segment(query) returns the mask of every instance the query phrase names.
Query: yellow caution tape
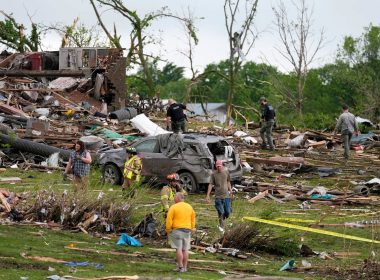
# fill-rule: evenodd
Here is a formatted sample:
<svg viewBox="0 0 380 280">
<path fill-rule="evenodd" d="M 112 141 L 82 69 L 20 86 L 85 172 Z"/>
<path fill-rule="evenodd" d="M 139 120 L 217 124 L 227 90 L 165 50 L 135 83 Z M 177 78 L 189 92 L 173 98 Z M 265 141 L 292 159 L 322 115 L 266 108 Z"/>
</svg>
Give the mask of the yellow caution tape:
<svg viewBox="0 0 380 280">
<path fill-rule="evenodd" d="M 292 222 L 307 223 L 316 223 L 320 221 L 314 220 L 301 219 L 295 218 L 279 217 L 280 218 L 276 218 L 273 220 L 280 221 L 288 221 Z"/>
<path fill-rule="evenodd" d="M 273 225 L 289 228 L 305 231 L 322 234 L 332 236 L 348 239 L 366 242 L 375 243 L 380 244 L 380 241 L 368 239 L 350 235 L 324 230 L 313 228 L 306 227 L 302 226 L 275 221 L 263 219 L 255 217 L 243 217 L 243 220 L 245 220 L 263 223 Z"/>
</svg>

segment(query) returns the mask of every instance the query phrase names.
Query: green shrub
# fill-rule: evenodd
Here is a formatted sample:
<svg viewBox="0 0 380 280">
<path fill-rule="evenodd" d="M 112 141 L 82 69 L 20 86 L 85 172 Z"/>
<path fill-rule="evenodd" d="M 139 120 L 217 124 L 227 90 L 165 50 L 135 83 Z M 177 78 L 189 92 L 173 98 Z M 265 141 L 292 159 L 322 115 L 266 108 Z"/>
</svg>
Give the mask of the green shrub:
<svg viewBox="0 0 380 280">
<path fill-rule="evenodd" d="M 256 246 L 255 250 L 257 251 L 261 251 L 269 253 L 274 255 L 283 256 L 294 257 L 298 255 L 299 255 L 299 245 L 293 240 L 295 239 L 291 239 L 284 237 L 278 237 L 270 239 L 270 242 L 261 243 L 257 243 L 255 244 Z"/>
<path fill-rule="evenodd" d="M 333 130 L 336 122 L 335 123 L 335 118 L 334 116 L 323 113 L 317 112 L 319 113 L 306 113 L 301 117 L 295 115 L 289 114 L 284 116 L 280 116 L 281 118 L 281 124 L 286 124 L 295 126 L 297 128 L 305 128 L 317 130 Z"/>
</svg>

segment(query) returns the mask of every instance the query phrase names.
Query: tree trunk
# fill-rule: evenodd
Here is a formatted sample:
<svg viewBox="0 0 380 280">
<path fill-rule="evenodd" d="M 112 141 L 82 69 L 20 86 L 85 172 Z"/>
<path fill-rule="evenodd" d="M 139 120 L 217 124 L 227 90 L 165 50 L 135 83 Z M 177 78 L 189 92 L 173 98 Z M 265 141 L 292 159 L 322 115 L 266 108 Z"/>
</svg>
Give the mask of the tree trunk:
<svg viewBox="0 0 380 280">
<path fill-rule="evenodd" d="M 233 58 L 231 55 L 230 59 L 229 68 L 229 88 L 227 102 L 227 115 L 225 123 L 225 125 L 229 126 L 231 118 L 232 114 L 232 103 L 235 92 L 235 75 Z"/>
<path fill-rule="evenodd" d="M 143 71 L 145 76 L 145 81 L 148 87 L 149 93 L 148 91 L 148 96 L 150 97 L 154 97 L 156 93 L 151 71 L 150 72 L 149 66 L 145 57 L 144 52 L 144 47 L 142 35 L 141 32 L 143 31 L 139 23 L 139 26 L 136 25 L 137 38 L 138 42 L 138 55 L 141 62 L 141 66 L 143 67 Z"/>
<path fill-rule="evenodd" d="M 296 110 L 299 116 L 302 116 L 303 106 L 303 78 L 301 74 L 297 75 L 297 95 L 296 106 Z"/>
</svg>

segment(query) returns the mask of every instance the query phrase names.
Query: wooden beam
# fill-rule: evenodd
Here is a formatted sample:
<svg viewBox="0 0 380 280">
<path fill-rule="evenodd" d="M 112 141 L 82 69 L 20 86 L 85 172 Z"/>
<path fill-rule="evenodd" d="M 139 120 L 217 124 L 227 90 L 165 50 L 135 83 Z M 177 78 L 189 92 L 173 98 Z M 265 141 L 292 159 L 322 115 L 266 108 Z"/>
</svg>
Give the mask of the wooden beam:
<svg viewBox="0 0 380 280">
<path fill-rule="evenodd" d="M 11 210 L 11 206 L 10 206 L 2 192 L 0 192 L 0 200 L 4 207 L 5 207 L 6 211 L 6 212 L 10 212 Z"/>
</svg>

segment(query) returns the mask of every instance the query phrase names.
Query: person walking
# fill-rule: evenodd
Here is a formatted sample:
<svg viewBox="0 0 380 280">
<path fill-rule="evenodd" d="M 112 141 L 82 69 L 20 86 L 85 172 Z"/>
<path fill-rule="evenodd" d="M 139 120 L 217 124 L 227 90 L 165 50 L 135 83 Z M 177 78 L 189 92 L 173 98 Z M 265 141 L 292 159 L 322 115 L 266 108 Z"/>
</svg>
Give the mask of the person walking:
<svg viewBox="0 0 380 280">
<path fill-rule="evenodd" d="M 172 173 L 168 175 L 167 176 L 168 184 L 164 186 L 161 190 L 161 194 L 160 199 L 161 197 L 161 202 L 162 212 L 164 212 L 164 217 L 166 218 L 167 217 L 167 213 L 170 207 L 170 206 L 174 204 L 174 199 L 175 193 L 180 192 L 186 195 L 186 191 L 184 190 L 183 189 L 180 183 L 180 179 L 178 174 L 176 173 Z"/>
<path fill-rule="evenodd" d="M 206 200 L 209 204 L 210 200 L 210 194 L 213 186 L 215 190 L 215 207 L 218 213 L 219 229 L 222 232 L 224 232 L 224 220 L 227 219 L 232 211 L 231 205 L 232 189 L 230 181 L 230 177 L 228 169 L 225 168 L 221 160 L 217 160 L 215 164 L 216 170 L 212 173 L 206 196 Z"/>
<path fill-rule="evenodd" d="M 360 132 L 355 117 L 352 113 L 349 112 L 349 108 L 346 104 L 342 106 L 343 113 L 340 115 L 334 130 L 333 132 L 334 138 L 339 130 L 341 133 L 342 140 L 344 144 L 344 157 L 346 161 L 349 159 L 350 148 L 351 140 L 354 132 L 356 136 L 358 136 Z"/>
<path fill-rule="evenodd" d="M 266 98 L 261 96 L 260 101 L 260 102 L 262 110 L 261 120 L 262 124 L 260 131 L 260 135 L 262 140 L 262 145 L 260 146 L 264 149 L 267 148 L 267 144 L 271 150 L 274 150 L 274 146 L 272 136 L 272 132 L 275 122 L 275 116 L 276 116 L 274 108 L 270 105 L 268 103 Z"/>
<path fill-rule="evenodd" d="M 189 251 L 191 247 L 190 244 L 191 232 L 195 230 L 195 213 L 191 205 L 185 202 L 184 201 L 184 196 L 181 192 L 177 192 L 174 197 L 175 204 L 170 207 L 167 215 L 166 222 L 166 231 L 169 237 L 171 247 L 176 249 L 176 258 L 177 268 L 173 270 L 176 272 L 186 272 L 188 265 Z"/>
<path fill-rule="evenodd" d="M 126 151 L 129 155 L 129 159 L 126 160 L 124 167 L 123 175 L 124 177 L 124 181 L 122 186 L 123 190 L 130 188 L 130 186 L 136 182 L 140 182 L 141 178 L 142 166 L 142 160 L 140 156 L 137 153 L 136 149 L 133 147 L 128 147 L 127 146 Z"/>
<path fill-rule="evenodd" d="M 92 159 L 90 154 L 85 148 L 84 142 L 79 140 L 75 145 L 74 150 L 70 155 L 70 157 L 65 169 L 64 174 L 64 178 L 67 178 L 68 173 L 73 173 L 73 183 L 75 188 L 75 192 L 82 191 L 87 191 L 89 182 L 90 163 L 92 163 Z"/>
<path fill-rule="evenodd" d="M 186 132 L 186 115 L 184 114 L 184 110 L 186 110 L 193 114 L 194 114 L 194 112 L 187 109 L 188 108 L 184 105 L 179 103 L 177 105 L 174 100 L 170 98 L 168 101 L 169 106 L 167 110 L 167 116 L 166 120 L 167 126 L 167 130 L 169 130 L 169 126 L 171 123 L 171 128 L 174 133 L 179 133 L 180 131 L 185 132 Z"/>
</svg>

